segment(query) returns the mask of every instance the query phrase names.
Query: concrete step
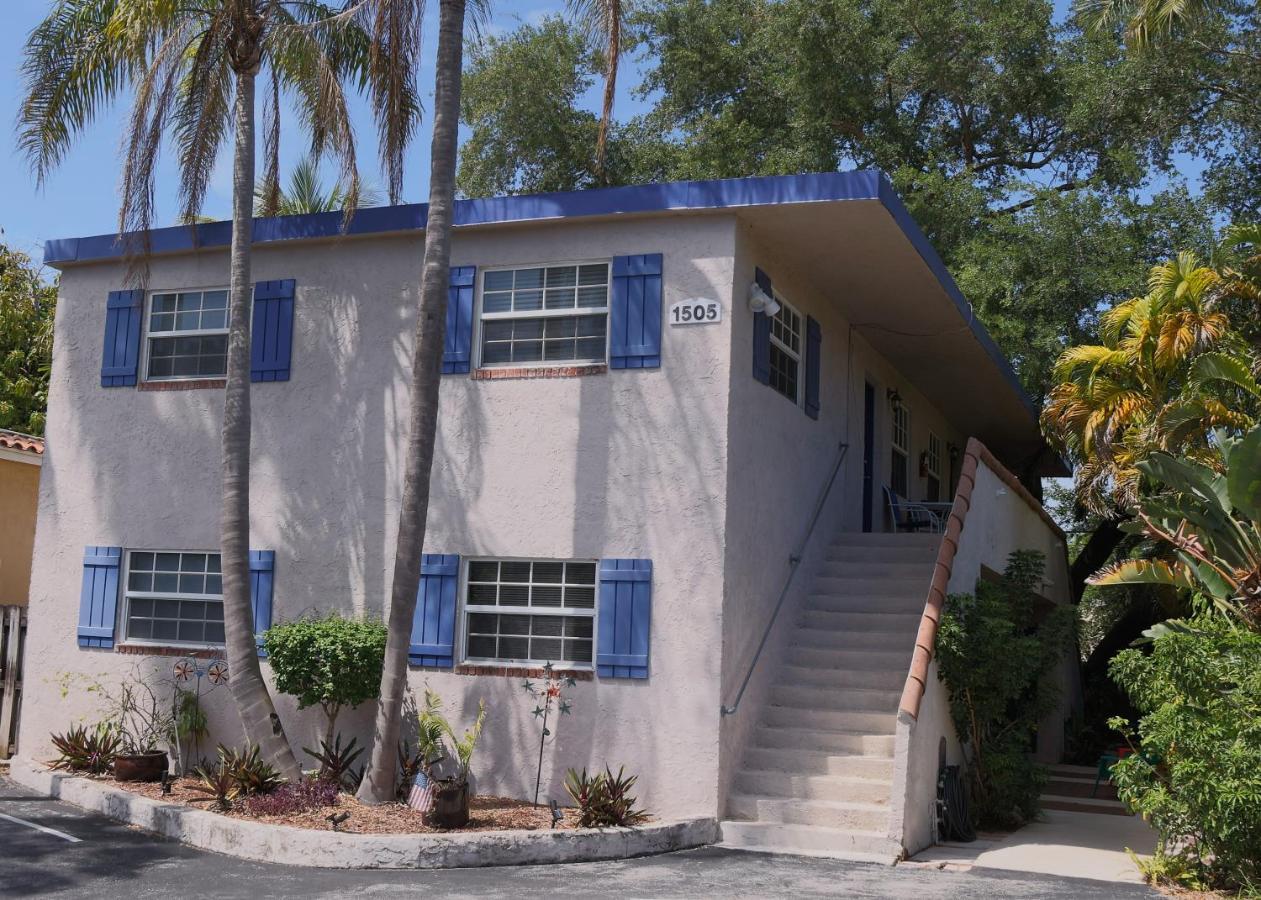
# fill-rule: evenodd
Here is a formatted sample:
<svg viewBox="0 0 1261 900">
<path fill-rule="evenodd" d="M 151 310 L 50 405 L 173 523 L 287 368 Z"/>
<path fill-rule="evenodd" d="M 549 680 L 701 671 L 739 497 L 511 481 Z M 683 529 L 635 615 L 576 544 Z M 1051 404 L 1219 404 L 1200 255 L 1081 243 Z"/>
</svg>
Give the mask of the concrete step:
<svg viewBox="0 0 1261 900">
<path fill-rule="evenodd" d="M 847 711 L 896 712 L 901 690 L 884 690 L 853 688 L 839 690 L 825 686 L 780 685 L 773 686 L 770 699 L 773 705 L 793 708 Z"/>
<path fill-rule="evenodd" d="M 752 744 L 756 747 L 777 750 L 854 754 L 892 760 L 895 744 L 894 734 L 873 734 L 835 729 L 763 725 L 757 728 L 753 736 Z"/>
<path fill-rule="evenodd" d="M 902 689 L 907 676 L 909 660 L 906 665 L 884 669 L 866 668 L 836 668 L 821 666 L 784 665 L 779 669 L 777 683 L 786 685 L 826 687 L 830 689 L 841 690 L 853 688 L 898 691 Z"/>
<path fill-rule="evenodd" d="M 878 632 L 899 632 L 908 633 L 913 636 L 917 633 L 922 616 L 922 612 L 868 611 L 847 611 L 809 608 L 801 612 L 798 621 L 798 625 L 814 630 L 827 631 Z"/>
<path fill-rule="evenodd" d="M 815 826 L 881 833 L 889 827 L 889 807 L 865 803 L 790 799 L 737 792 L 732 794 L 728 802 L 728 815 L 731 819 L 757 822 Z"/>
<path fill-rule="evenodd" d="M 790 646 L 843 650 L 850 649 L 869 651 L 877 650 L 901 651 L 906 658 L 908 663 L 915 644 L 916 629 L 908 629 L 884 631 L 838 631 L 807 627 L 798 627 L 790 637 Z"/>
<path fill-rule="evenodd" d="M 1109 815 L 1127 816 L 1132 815 L 1121 802 L 1114 800 L 1083 798 L 1061 798 L 1044 794 L 1040 799 L 1040 804 L 1043 809 L 1091 813 Z"/>
<path fill-rule="evenodd" d="M 913 634 L 896 648 L 884 649 L 861 649 L 837 645 L 825 646 L 811 646 L 793 642 L 786 650 L 785 662 L 790 666 L 802 668 L 862 669 L 883 670 L 898 669 L 908 671 L 914 646 Z"/>
<path fill-rule="evenodd" d="M 932 575 L 935 560 L 917 556 L 912 559 L 869 560 L 863 553 L 855 553 L 853 559 L 840 559 L 828 558 L 821 564 L 817 574 L 824 577 L 852 578 L 873 580 L 887 578 L 922 579 L 926 584 Z"/>
<path fill-rule="evenodd" d="M 743 770 L 736 773 L 734 788 L 738 793 L 786 799 L 877 804 L 888 804 L 891 788 L 890 782 L 830 775 L 808 775 L 752 770 Z"/>
<path fill-rule="evenodd" d="M 921 577 L 917 574 L 870 578 L 848 575 L 819 575 L 815 578 L 811 588 L 811 594 L 851 596 L 872 595 L 885 597 L 890 596 L 918 596 L 922 601 L 927 595 L 931 579 Z"/>
<path fill-rule="evenodd" d="M 901 848 L 882 831 L 868 831 L 756 822 L 725 821 L 720 824 L 722 846 L 753 851 L 848 859 L 893 864 L 901 855 Z"/>
<path fill-rule="evenodd" d="M 862 734 L 894 736 L 896 723 L 896 710 L 885 713 L 838 711 L 785 707 L 772 704 L 765 709 L 762 723 L 770 726 L 802 728 L 812 730 L 831 730 Z"/>
<path fill-rule="evenodd" d="M 744 754 L 742 769 L 746 771 L 776 771 L 800 774 L 816 774 L 879 780 L 891 783 L 893 775 L 893 760 L 889 757 L 812 751 L 783 748 L 750 747 Z"/>
<path fill-rule="evenodd" d="M 804 604 L 805 609 L 845 612 L 867 612 L 901 614 L 922 614 L 927 598 L 927 582 L 924 591 L 895 595 L 833 593 L 813 591 L 807 597 Z"/>
<path fill-rule="evenodd" d="M 1052 775 L 1043 790 L 1043 795 L 1048 797 L 1063 798 L 1089 798 L 1105 800 L 1118 800 L 1116 789 L 1109 781 L 1100 781 L 1096 787 L 1093 777 L 1089 779 L 1071 778 L 1060 778 Z"/>
<path fill-rule="evenodd" d="M 835 537 L 832 543 L 833 547 L 891 547 L 912 550 L 939 546 L 942 538 L 941 534 L 921 532 L 912 533 L 852 532 L 842 532 Z"/>
</svg>

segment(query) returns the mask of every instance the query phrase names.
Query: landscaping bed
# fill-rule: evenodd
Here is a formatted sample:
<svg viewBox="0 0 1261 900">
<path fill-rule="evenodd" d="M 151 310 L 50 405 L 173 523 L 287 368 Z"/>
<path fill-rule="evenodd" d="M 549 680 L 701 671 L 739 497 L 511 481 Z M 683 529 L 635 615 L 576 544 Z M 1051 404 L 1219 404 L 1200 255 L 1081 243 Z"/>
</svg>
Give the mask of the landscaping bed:
<svg viewBox="0 0 1261 900">
<path fill-rule="evenodd" d="M 331 830 L 329 815 L 348 813 L 350 817 L 338 824 L 337 831 L 354 834 L 438 834 L 456 832 L 515 829 L 520 830 L 544 830 L 552 828 L 552 816 L 549 807 L 509 798 L 477 795 L 470 801 L 470 820 L 466 827 L 450 829 L 439 829 L 425 825 L 420 812 L 399 801 L 373 806 L 359 802 L 352 793 L 338 792 L 334 804 L 276 815 L 259 815 L 249 812 L 247 799 L 235 801 L 230 809 L 222 811 L 195 789 L 197 778 L 183 777 L 172 782 L 170 794 L 164 795 L 160 783 L 122 782 L 112 777 L 81 776 L 114 788 L 137 794 L 158 801 L 185 805 L 234 818 L 314 830 Z M 577 810 L 562 809 L 562 818 L 556 825 L 557 830 L 576 828 Z"/>
</svg>

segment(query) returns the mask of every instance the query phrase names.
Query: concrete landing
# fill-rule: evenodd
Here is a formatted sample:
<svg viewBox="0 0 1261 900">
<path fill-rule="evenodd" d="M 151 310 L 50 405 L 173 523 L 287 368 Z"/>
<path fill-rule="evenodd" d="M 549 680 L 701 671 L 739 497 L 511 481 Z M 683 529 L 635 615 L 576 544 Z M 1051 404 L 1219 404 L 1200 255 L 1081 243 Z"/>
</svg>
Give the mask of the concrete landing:
<svg viewBox="0 0 1261 900">
<path fill-rule="evenodd" d="M 1045 809 L 1039 821 L 1006 835 L 987 834 L 970 844 L 953 843 L 934 846 L 914 856 L 906 865 L 956 869 L 983 868 L 1047 874 L 1117 883 L 1142 883 L 1142 876 L 1125 850 L 1130 848 L 1143 857 L 1150 857 L 1157 840 L 1155 832 L 1139 818 Z"/>
</svg>

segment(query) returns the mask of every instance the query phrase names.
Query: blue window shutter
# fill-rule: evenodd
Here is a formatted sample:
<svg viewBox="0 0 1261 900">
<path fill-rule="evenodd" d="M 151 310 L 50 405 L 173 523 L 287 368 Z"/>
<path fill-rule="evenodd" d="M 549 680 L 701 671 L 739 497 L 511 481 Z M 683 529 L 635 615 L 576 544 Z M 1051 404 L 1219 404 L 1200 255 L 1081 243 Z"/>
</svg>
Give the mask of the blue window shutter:
<svg viewBox="0 0 1261 900">
<path fill-rule="evenodd" d="M 452 554 L 424 554 L 409 649 L 409 661 L 414 665 L 447 668 L 454 667 L 454 640 L 460 556 Z"/>
<path fill-rule="evenodd" d="M 770 319 L 764 312 L 756 312 L 754 316 L 753 355 L 753 374 L 755 379 L 764 384 L 770 384 Z M 769 276 L 759 268 L 755 268 L 755 282 L 768 297 L 773 295 L 772 282 Z"/>
<path fill-rule="evenodd" d="M 474 296 L 476 273 L 476 266 L 450 267 L 449 282 L 449 292 L 442 369 L 442 374 L 466 374 L 470 372 L 471 363 Z"/>
<path fill-rule="evenodd" d="M 295 280 L 290 279 L 260 282 L 254 285 L 251 346 L 251 382 L 288 381 L 290 376 L 294 315 Z"/>
<path fill-rule="evenodd" d="M 101 375 L 101 387 L 136 386 L 143 308 L 144 290 L 121 290 L 109 292 L 108 298 Z"/>
<path fill-rule="evenodd" d="M 597 648 L 596 660 L 597 674 L 602 678 L 623 678 L 644 679 L 648 678 L 651 609 L 652 575 L 652 560 L 634 559 L 605 559 L 600 561 Z"/>
<path fill-rule="evenodd" d="M 113 648 L 114 640 L 122 547 L 89 546 L 85 549 L 77 639 L 80 647 L 103 648 Z"/>
<path fill-rule="evenodd" d="M 259 657 L 267 656 L 262 646 L 264 632 L 271 627 L 272 621 L 274 565 L 275 552 L 266 550 L 250 550 L 249 555 L 249 563 L 251 590 L 251 601 L 254 620 L 254 629 L 256 642 Z"/>
<path fill-rule="evenodd" d="M 661 365 L 662 275 L 663 255 L 659 254 L 614 257 L 612 261 L 612 292 L 609 317 L 610 341 L 610 366 L 615 369 L 657 368 Z"/>
<path fill-rule="evenodd" d="M 820 408 L 821 328 L 818 321 L 807 315 L 806 330 L 805 369 L 805 412 L 811 419 L 818 419 Z"/>
</svg>

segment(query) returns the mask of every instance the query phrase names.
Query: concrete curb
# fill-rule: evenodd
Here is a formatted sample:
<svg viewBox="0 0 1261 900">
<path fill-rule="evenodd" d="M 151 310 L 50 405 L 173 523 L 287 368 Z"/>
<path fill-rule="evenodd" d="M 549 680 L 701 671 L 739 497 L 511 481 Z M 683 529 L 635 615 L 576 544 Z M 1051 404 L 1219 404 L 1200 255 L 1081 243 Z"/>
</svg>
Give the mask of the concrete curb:
<svg viewBox="0 0 1261 900">
<path fill-rule="evenodd" d="M 553 831 L 508 831 L 464 832 L 439 835 L 366 835 L 325 832 L 242 820 L 184 806 L 156 801 L 91 780 L 53 771 L 27 760 L 14 759 L 8 776 L 23 787 L 202 849 L 255 861 L 321 868 L 354 868 L 421 869 L 563 863 L 617 859 L 675 851 L 713 843 L 717 838 L 717 821 L 709 817 L 654 823 L 643 827 Z"/>
</svg>

